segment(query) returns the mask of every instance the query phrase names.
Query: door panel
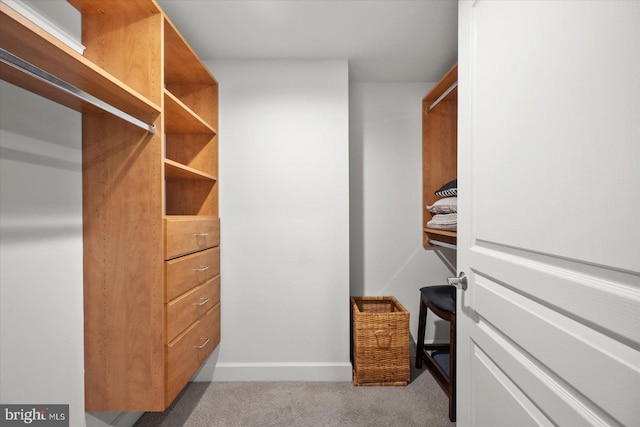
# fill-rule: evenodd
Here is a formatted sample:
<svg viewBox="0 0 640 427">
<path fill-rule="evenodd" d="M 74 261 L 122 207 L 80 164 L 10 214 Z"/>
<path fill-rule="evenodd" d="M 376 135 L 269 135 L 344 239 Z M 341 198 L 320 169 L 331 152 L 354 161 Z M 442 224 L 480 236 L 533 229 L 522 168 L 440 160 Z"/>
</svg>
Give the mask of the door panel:
<svg viewBox="0 0 640 427">
<path fill-rule="evenodd" d="M 554 387 L 562 388 L 562 394 L 569 395 L 580 389 L 581 395 L 573 399 L 596 413 L 599 404 L 605 412 L 616 414 L 622 425 L 631 425 L 639 419 L 636 405 L 640 391 L 640 372 L 632 366 L 640 366 L 640 353 L 568 317 L 517 293 L 494 281 L 476 273 L 475 282 L 476 297 L 475 311 L 484 323 L 511 344 L 528 363 L 538 367 L 540 373 L 555 383 Z M 616 400 L 608 399 L 613 395 L 617 396 Z"/>
<path fill-rule="evenodd" d="M 631 236 L 640 237 L 640 221 L 625 222 L 625 213 L 640 211 L 640 192 L 630 193 L 628 178 L 638 175 L 635 170 L 640 162 L 640 132 L 637 124 L 640 117 L 640 78 L 638 74 L 638 53 L 640 49 L 640 17 L 637 2 L 609 1 L 531 1 L 527 2 L 479 1 L 473 11 L 475 28 L 474 77 L 474 159 L 478 171 L 473 176 L 475 238 L 487 241 L 629 271 L 640 271 L 638 251 L 616 250 L 611 243 L 625 241 Z"/>
<path fill-rule="evenodd" d="M 640 1 L 498 1 L 481 0 L 459 2 L 458 215 L 458 270 L 468 275 L 468 290 L 458 292 L 458 425 L 479 425 L 637 425 L 640 417 L 640 307 L 640 167 L 640 7 Z"/>
<path fill-rule="evenodd" d="M 549 426 L 553 425 L 535 406 L 496 364 L 483 351 L 479 346 L 473 345 L 472 366 L 475 404 L 473 406 L 474 412 L 472 418 L 477 425 L 513 427 L 515 425 L 522 427 L 544 425 Z"/>
<path fill-rule="evenodd" d="M 553 420 L 554 425 L 563 426 L 609 425 L 620 425 L 596 406 L 577 399 L 567 388 L 566 383 L 553 374 L 524 351 L 486 322 L 480 321 L 472 346 L 472 358 L 480 358 L 478 348 L 490 359 L 495 366 L 492 370 L 498 378 L 507 377 L 510 381 L 500 381 L 501 386 L 510 391 L 511 399 L 503 401 L 500 395 L 505 392 L 493 384 L 481 382 L 482 377 L 475 373 L 478 364 L 472 364 L 470 371 L 474 377 L 473 382 L 475 388 L 474 393 L 480 393 L 482 389 L 494 407 L 507 407 L 515 404 L 510 400 L 517 399 L 519 404 L 528 409 L 532 404 L 545 414 L 545 416 L 536 415 L 535 411 L 529 411 L 530 415 L 542 425 L 547 424 L 546 420 Z M 496 418 L 491 422 L 482 423 L 473 413 L 483 413 L 484 408 L 477 408 L 477 402 L 472 403 L 471 425 L 486 426 L 496 423 L 505 423 L 509 425 L 510 420 L 496 412 Z M 512 391 L 517 384 L 518 393 Z M 477 399 L 474 394 L 471 399 Z"/>
<path fill-rule="evenodd" d="M 470 252 L 470 262 L 475 265 L 482 265 L 484 275 L 494 278 L 514 290 L 584 324 L 597 329 L 622 341 L 635 348 L 640 348 L 640 293 L 636 284 L 639 276 L 608 269 L 599 268 L 572 261 L 564 260 L 478 241 Z"/>
</svg>

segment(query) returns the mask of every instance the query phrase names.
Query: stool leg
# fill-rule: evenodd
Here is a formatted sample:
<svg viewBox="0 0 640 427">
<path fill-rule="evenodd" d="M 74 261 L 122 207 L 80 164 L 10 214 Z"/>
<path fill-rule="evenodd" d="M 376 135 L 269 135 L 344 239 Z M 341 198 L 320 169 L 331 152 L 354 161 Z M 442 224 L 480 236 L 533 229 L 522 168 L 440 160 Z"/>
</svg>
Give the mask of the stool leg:
<svg viewBox="0 0 640 427">
<path fill-rule="evenodd" d="M 449 398 L 449 415 L 450 421 L 455 422 L 456 420 L 456 364 L 457 360 L 456 355 L 457 348 L 456 347 L 456 316 L 454 315 L 450 322 L 450 365 L 449 370 L 450 378 L 449 389 L 450 393 Z"/>
<path fill-rule="evenodd" d="M 419 322 L 418 335 L 416 345 L 416 350 L 415 365 L 417 369 L 421 369 L 423 362 L 423 354 L 425 334 L 426 326 L 427 308 L 426 304 L 422 300 L 422 294 L 420 300 Z"/>
</svg>

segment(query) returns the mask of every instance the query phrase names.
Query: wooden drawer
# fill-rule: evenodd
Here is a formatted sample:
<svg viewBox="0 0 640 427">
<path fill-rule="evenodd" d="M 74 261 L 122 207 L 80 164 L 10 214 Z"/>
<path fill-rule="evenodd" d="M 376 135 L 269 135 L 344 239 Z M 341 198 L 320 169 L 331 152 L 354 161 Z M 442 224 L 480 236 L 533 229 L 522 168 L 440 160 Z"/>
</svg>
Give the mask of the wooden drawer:
<svg viewBox="0 0 640 427">
<path fill-rule="evenodd" d="M 165 302 L 168 302 L 198 285 L 201 285 L 220 274 L 220 248 L 216 247 L 165 262 L 166 298 Z"/>
<path fill-rule="evenodd" d="M 220 276 L 217 276 L 203 285 L 199 286 L 191 291 L 168 303 L 166 307 L 167 313 L 167 341 L 171 341 L 208 310 L 217 304 L 220 300 Z"/>
<path fill-rule="evenodd" d="M 168 260 L 183 255 L 220 245 L 220 219 L 216 217 L 206 216 L 169 216 L 165 218 L 165 259 Z"/>
<path fill-rule="evenodd" d="M 218 303 L 193 324 L 188 329 L 167 345 L 167 393 L 166 398 L 167 402 L 171 402 L 183 388 L 197 370 L 220 342 L 220 303 Z"/>
</svg>

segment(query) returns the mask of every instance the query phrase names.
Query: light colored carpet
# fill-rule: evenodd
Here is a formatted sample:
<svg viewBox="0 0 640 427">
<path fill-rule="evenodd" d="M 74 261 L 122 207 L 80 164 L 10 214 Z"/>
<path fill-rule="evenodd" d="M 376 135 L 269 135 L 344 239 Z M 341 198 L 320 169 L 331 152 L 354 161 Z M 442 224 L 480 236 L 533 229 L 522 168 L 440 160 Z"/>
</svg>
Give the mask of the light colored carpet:
<svg viewBox="0 0 640 427">
<path fill-rule="evenodd" d="M 236 382 L 190 383 L 172 405 L 163 413 L 145 413 L 134 426 L 141 427 L 203 427 L 207 426 L 242 427 L 280 427 L 287 426 L 304 427 L 339 426 L 396 427 L 426 426 L 433 427 L 456 426 L 448 420 L 448 399 L 426 369 L 419 371 L 412 367 L 411 382 L 407 387 L 357 387 L 349 382 L 336 383 L 326 382 Z"/>
</svg>

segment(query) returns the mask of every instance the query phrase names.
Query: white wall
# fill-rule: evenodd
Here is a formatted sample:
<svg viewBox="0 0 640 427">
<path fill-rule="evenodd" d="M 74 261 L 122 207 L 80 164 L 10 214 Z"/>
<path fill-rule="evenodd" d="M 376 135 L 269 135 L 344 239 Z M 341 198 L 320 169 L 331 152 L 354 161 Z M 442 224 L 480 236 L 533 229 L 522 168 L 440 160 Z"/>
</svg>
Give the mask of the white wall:
<svg viewBox="0 0 640 427">
<path fill-rule="evenodd" d="M 394 295 L 410 312 L 411 332 L 414 340 L 417 334 L 419 302 L 419 288 L 426 285 L 446 283 L 445 279 L 455 270 L 455 252 L 448 249 L 425 250 L 422 245 L 422 161 L 421 100 L 434 83 L 353 83 L 350 89 L 350 181 L 351 203 L 350 223 L 351 247 L 351 294 L 356 295 Z M 434 332 L 434 323 L 429 321 L 426 340 L 433 340 L 436 332 L 438 340 L 448 340 L 448 322 L 437 322 L 438 328 Z"/>
<path fill-rule="evenodd" d="M 73 420 L 84 419 L 83 298 L 82 258 L 81 119 L 80 114 L 1 81 L 0 86 L 0 366 L 0 402 L 30 404 L 37 403 L 70 404 L 70 415 Z"/>
<path fill-rule="evenodd" d="M 197 378 L 201 380 L 350 380 L 349 341 L 349 203 L 348 65 L 345 60 L 317 61 L 212 61 L 207 64 L 220 83 L 220 187 L 222 303 L 222 343 Z"/>
<path fill-rule="evenodd" d="M 0 402 L 27 404 L 40 403 L 69 404 L 72 425 L 84 424 L 84 371 L 82 275 L 81 122 L 80 114 L 4 82 L 0 83 Z M 65 11 L 56 22 L 65 25 L 80 17 L 69 12 L 70 5 L 59 2 L 47 2 L 48 11 Z"/>
</svg>

